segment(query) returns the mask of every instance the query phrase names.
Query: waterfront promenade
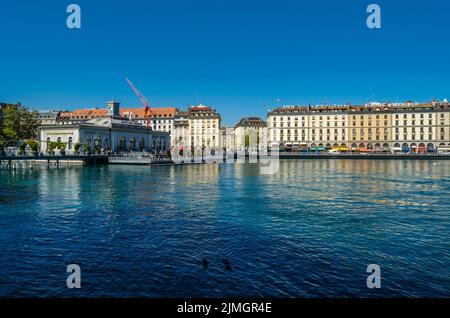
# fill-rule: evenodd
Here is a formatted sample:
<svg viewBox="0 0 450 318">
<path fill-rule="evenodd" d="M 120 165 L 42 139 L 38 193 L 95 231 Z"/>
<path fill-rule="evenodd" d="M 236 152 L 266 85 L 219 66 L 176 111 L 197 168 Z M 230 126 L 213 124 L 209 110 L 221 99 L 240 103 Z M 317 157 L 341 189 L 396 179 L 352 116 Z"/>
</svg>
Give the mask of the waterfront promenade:
<svg viewBox="0 0 450 318">
<path fill-rule="evenodd" d="M 363 159 L 372 160 L 450 160 L 450 155 L 428 154 L 363 154 L 307 154 L 285 153 L 280 153 L 279 158 L 282 159 L 350 159 L 365 160 Z"/>
<path fill-rule="evenodd" d="M 12 169 L 21 166 L 16 163 L 45 164 L 49 167 L 53 166 L 59 168 L 60 164 L 65 163 L 78 163 L 86 165 L 111 164 L 120 165 L 149 165 L 176 164 L 169 158 L 154 158 L 136 155 L 72 155 L 64 156 L 47 155 L 43 156 L 4 156 L 0 157 L 0 169 Z M 440 160 L 450 160 L 450 155 L 434 154 L 353 154 L 349 153 L 343 154 L 329 154 L 327 153 L 319 154 L 280 153 L 276 156 L 264 156 L 263 158 L 270 158 L 284 160 L 321 160 L 325 159 L 332 160 Z M 256 158 L 260 160 L 261 156 L 250 156 L 247 152 L 245 159 Z M 199 163 L 192 158 L 191 162 L 184 160 L 181 164 Z M 235 154 L 234 161 L 245 157 Z M 215 163 L 220 162 L 220 158 L 216 158 L 211 161 Z M 231 162 L 224 157 L 222 162 Z"/>
</svg>

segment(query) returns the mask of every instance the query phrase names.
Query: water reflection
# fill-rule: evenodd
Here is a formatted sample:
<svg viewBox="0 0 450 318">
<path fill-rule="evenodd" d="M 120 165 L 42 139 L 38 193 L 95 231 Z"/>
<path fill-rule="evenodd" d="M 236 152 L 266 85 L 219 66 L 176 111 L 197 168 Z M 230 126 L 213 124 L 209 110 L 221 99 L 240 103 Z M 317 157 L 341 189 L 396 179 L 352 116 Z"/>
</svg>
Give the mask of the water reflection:
<svg viewBox="0 0 450 318">
<path fill-rule="evenodd" d="M 197 297 L 278 296 L 283 297 L 354 296 L 447 296 L 450 284 L 448 264 L 450 245 L 450 226 L 447 200 L 450 193 L 450 162 L 412 161 L 326 160 L 281 161 L 279 173 L 261 176 L 258 164 L 222 164 L 175 166 L 109 166 L 24 170 L 0 172 L 0 265 L 0 296 L 69 296 L 59 278 L 68 262 L 81 263 L 86 282 L 79 296 L 131 297 L 136 296 Z M 360 279 L 368 263 L 381 263 L 386 277 L 383 290 L 369 293 Z M 229 260 L 233 270 L 227 270 L 223 259 Z M 203 259 L 208 259 L 208 269 L 204 270 Z"/>
</svg>

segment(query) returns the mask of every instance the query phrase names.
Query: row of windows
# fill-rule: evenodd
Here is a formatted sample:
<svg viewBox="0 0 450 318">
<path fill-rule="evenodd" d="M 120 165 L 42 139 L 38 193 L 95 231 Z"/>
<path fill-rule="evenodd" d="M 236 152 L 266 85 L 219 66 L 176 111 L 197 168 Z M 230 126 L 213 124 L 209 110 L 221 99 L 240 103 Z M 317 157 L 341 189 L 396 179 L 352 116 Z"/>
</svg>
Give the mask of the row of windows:
<svg viewBox="0 0 450 318">
<path fill-rule="evenodd" d="M 395 135 L 394 138 L 395 141 L 404 140 L 415 140 L 417 136 L 415 134 L 411 135 L 403 135 L 401 139 L 401 135 Z M 421 134 L 419 139 L 421 140 L 425 140 L 426 135 L 429 138 L 426 140 L 434 140 L 433 135 L 427 135 Z M 444 140 L 444 138 L 441 138 L 441 140 Z"/>
<path fill-rule="evenodd" d="M 420 117 L 418 118 L 426 118 L 424 117 L 432 118 L 434 114 L 432 113 L 428 113 L 426 117 L 425 115 L 427 114 L 422 113 L 420 114 L 410 113 L 407 113 L 403 114 L 394 114 L 395 118 L 399 118 L 401 117 L 405 118 L 409 117 L 414 118 Z M 388 114 L 380 115 L 381 114 L 373 115 L 366 115 L 362 114 L 364 115 L 351 115 L 352 118 L 355 119 L 358 117 L 361 118 L 367 117 L 371 118 L 374 117 L 378 119 L 382 117 L 386 119 L 388 118 Z M 310 117 L 314 120 L 314 119 L 318 117 L 320 121 L 324 119 L 323 118 L 330 120 L 332 116 L 320 116 L 314 115 Z M 304 119 L 309 116 L 294 116 L 295 120 L 296 120 L 300 117 L 303 121 Z M 440 113 L 442 114 L 439 114 L 441 118 L 445 118 L 445 113 Z M 340 117 L 338 116 L 334 116 L 332 117 L 336 120 Z M 280 120 L 283 120 L 284 116 L 279 116 Z M 274 121 L 278 120 L 277 119 L 277 116 L 273 117 Z M 343 119 L 347 116 L 345 115 L 340 116 Z M 291 117 L 287 117 L 287 121 L 291 119 Z"/>
<path fill-rule="evenodd" d="M 392 128 L 399 129 L 407 129 L 408 127 L 413 129 L 418 128 L 422 128 L 420 129 L 426 128 L 431 129 L 434 127 L 431 122 L 427 125 L 422 121 L 421 120 L 420 125 L 416 125 L 415 120 L 414 122 L 413 120 L 411 125 L 407 125 L 406 121 L 403 126 L 400 126 L 398 122 L 395 123 L 395 126 L 392 126 Z M 296 124 L 292 127 L 288 125 L 288 126 L 284 127 L 284 125 L 282 122 L 278 127 L 276 123 L 275 123 L 273 128 L 288 128 L 286 129 L 293 128 L 302 127 L 304 128 L 313 129 L 317 126 L 310 127 L 306 127 L 303 123 L 300 127 Z M 368 125 L 364 125 L 362 122 L 360 126 L 356 126 L 356 123 L 353 123 L 353 127 L 372 127 L 372 123 L 368 123 Z M 391 128 L 386 122 L 381 126 L 379 122 L 377 122 L 375 126 L 376 127 L 387 127 Z M 338 127 L 337 123 L 333 126 L 330 126 L 330 123 L 327 123 L 326 127 Z M 442 131 L 443 129 L 444 123 L 441 123 L 441 125 L 436 127 L 440 127 Z M 346 127 L 344 123 L 343 122 L 342 127 Z M 321 125 L 320 125 L 319 127 L 325 127 Z M 412 126 L 419 126 L 417 127 L 410 127 Z M 409 126 L 407 127 L 404 126 Z"/>
<path fill-rule="evenodd" d="M 396 113 L 394 117 L 396 119 L 404 118 L 403 119 L 413 118 L 412 119 L 418 118 L 423 119 L 427 117 L 432 120 L 435 114 L 427 114 L 427 116 L 424 114 L 405 114 L 401 115 Z M 390 117 L 386 114 L 384 115 L 352 115 L 351 118 L 355 121 L 358 117 L 362 120 L 366 119 L 371 121 L 373 118 L 378 119 L 387 119 Z M 317 117 L 319 121 L 325 120 L 329 121 L 332 120 L 331 116 L 311 116 L 311 120 L 313 121 L 317 120 Z M 294 120 L 297 121 L 301 118 L 302 122 L 306 120 L 306 116 L 301 116 L 303 117 L 294 117 Z M 439 114 L 439 118 L 444 119 L 446 114 L 444 113 Z M 339 120 L 339 116 L 335 116 L 332 118 L 336 121 Z M 277 122 L 277 116 L 272 117 L 274 122 Z M 279 117 L 280 121 L 284 121 L 284 117 Z M 291 117 L 287 117 L 287 121 L 291 121 Z M 346 116 L 340 116 L 344 121 Z M 449 116 L 446 117 L 449 118 Z"/>
</svg>

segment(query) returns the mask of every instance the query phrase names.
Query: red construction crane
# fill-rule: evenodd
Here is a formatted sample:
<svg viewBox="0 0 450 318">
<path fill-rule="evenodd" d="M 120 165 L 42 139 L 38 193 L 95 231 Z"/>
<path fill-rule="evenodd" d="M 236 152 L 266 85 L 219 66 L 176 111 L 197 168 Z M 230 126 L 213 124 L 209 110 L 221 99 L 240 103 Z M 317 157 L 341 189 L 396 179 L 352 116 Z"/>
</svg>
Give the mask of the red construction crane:
<svg viewBox="0 0 450 318">
<path fill-rule="evenodd" d="M 146 121 L 146 127 L 148 127 L 148 114 L 151 110 L 150 109 L 150 102 L 146 99 L 144 95 L 140 93 L 128 78 L 125 78 L 128 83 L 141 101 L 143 103 L 145 108 L 144 109 Z"/>
</svg>

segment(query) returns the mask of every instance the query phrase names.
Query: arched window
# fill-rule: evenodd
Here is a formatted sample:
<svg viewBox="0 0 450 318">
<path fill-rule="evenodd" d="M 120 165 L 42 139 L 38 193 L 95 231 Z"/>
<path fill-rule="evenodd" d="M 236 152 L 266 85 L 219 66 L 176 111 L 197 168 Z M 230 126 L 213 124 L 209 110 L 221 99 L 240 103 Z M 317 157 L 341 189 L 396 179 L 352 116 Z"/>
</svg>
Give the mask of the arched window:
<svg viewBox="0 0 450 318">
<path fill-rule="evenodd" d="M 94 147 L 100 147 L 101 145 L 101 138 L 97 135 L 96 137 L 95 135 L 94 142 Z"/>
<path fill-rule="evenodd" d="M 72 144 L 73 140 L 72 137 L 69 137 L 68 142 L 68 149 L 71 150 L 72 148 Z"/>
<path fill-rule="evenodd" d="M 57 140 L 57 142 L 61 142 L 61 137 L 58 137 Z"/>
<path fill-rule="evenodd" d="M 107 137 L 105 137 L 104 140 L 104 146 L 107 147 L 109 146 L 109 141 Z"/>
<path fill-rule="evenodd" d="M 131 150 L 135 150 L 136 148 L 136 141 L 134 137 L 130 138 L 130 148 Z"/>
<path fill-rule="evenodd" d="M 140 139 L 139 146 L 140 151 L 143 151 L 145 148 L 145 140 L 143 137 Z"/>
<path fill-rule="evenodd" d="M 46 141 L 46 150 L 50 149 L 49 148 L 49 145 L 51 141 L 49 136 Z"/>
<path fill-rule="evenodd" d="M 121 137 L 119 141 L 119 148 L 122 150 L 126 149 L 126 141 L 125 137 Z"/>
</svg>

